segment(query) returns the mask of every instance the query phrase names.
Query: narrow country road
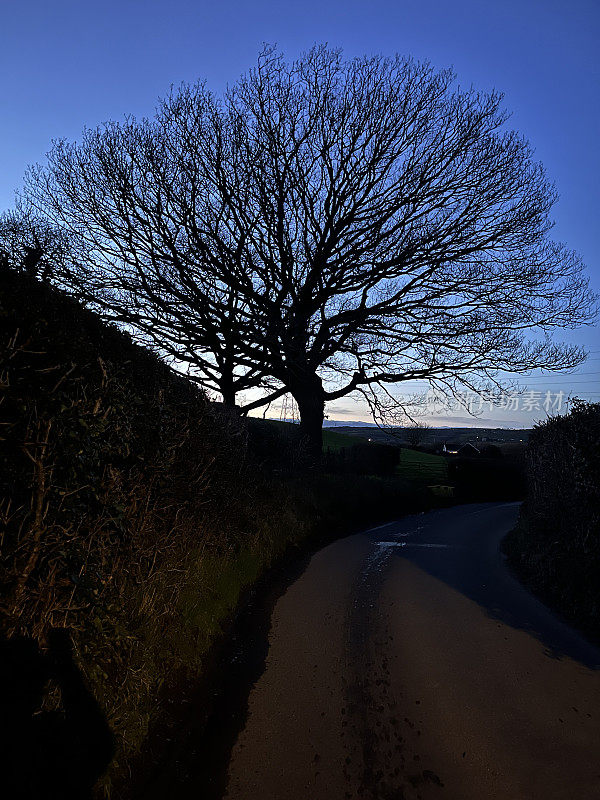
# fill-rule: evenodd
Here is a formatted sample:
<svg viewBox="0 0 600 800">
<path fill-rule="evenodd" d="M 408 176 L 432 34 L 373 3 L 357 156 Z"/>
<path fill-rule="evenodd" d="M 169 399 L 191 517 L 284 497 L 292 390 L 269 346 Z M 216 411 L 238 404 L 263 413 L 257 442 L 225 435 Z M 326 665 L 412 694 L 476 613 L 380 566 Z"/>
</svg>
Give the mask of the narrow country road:
<svg viewBox="0 0 600 800">
<path fill-rule="evenodd" d="M 230 800 L 404 800 L 438 798 L 445 800 L 563 800 L 600 798 L 600 651 L 558 620 L 511 576 L 499 551 L 499 541 L 515 522 L 518 504 L 493 504 L 464 506 L 410 517 L 336 542 L 318 552 L 273 608 L 265 669 L 251 690 L 246 721 L 234 744 L 226 776 L 226 797 Z"/>
</svg>

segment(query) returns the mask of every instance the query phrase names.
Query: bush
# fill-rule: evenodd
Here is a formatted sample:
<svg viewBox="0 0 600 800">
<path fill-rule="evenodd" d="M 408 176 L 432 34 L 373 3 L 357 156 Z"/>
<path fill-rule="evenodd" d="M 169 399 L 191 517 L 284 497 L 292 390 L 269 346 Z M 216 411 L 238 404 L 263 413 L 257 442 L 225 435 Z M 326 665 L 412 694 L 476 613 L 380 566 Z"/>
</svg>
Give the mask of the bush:
<svg viewBox="0 0 600 800">
<path fill-rule="evenodd" d="M 486 458 L 502 458 L 503 454 L 501 448 L 496 445 L 492 444 L 487 444 L 482 446 L 480 450 L 482 456 Z"/>
<path fill-rule="evenodd" d="M 522 509 L 518 527 L 506 538 L 504 547 L 511 564 L 526 582 L 548 602 L 596 639 L 600 639 L 600 404 L 576 402 L 568 415 L 554 417 L 537 426 L 530 436 L 526 454 L 529 487 L 527 500 Z"/>
<path fill-rule="evenodd" d="M 268 473 L 289 474 L 303 470 L 307 465 L 307 457 L 298 425 L 256 418 L 248 418 L 247 422 L 248 432 L 248 448 L 249 456 L 260 469 Z"/>
<path fill-rule="evenodd" d="M 213 404 L 193 385 L 117 330 L 105 325 L 69 297 L 21 274 L 4 272 L 0 284 L 0 438 L 0 518 L 4 527 L 0 547 L 0 636 L 11 639 L 21 636 L 38 641 L 44 651 L 54 628 L 71 629 L 77 662 L 118 736 L 120 744 L 113 773 L 121 772 L 143 739 L 156 706 L 156 688 L 173 674 L 197 672 L 210 630 L 199 624 L 195 610 L 207 585 L 197 570 L 207 548 L 225 557 L 254 542 L 248 531 L 256 531 L 252 471 L 246 471 L 246 430 L 241 422 Z M 56 686 L 44 702 L 50 709 L 61 701 Z M 188 580 L 194 580 L 193 593 L 188 592 Z"/>
<path fill-rule="evenodd" d="M 5 629 L 40 634 L 68 616 L 73 625 L 110 592 L 112 567 L 126 555 L 143 574 L 146 558 L 160 563 L 160 551 L 169 541 L 181 542 L 182 531 L 206 517 L 207 505 L 213 514 L 245 456 L 245 435 L 238 423 L 217 410 L 194 385 L 176 375 L 151 354 L 133 344 L 125 334 L 104 325 L 68 297 L 23 277 L 12 275 L 2 280 L 0 372 L 3 386 L 0 501 L 6 527 L 2 547 L 2 593 L 10 599 L 3 609 Z M 35 597 L 34 605 L 25 599 Z"/>
<path fill-rule="evenodd" d="M 0 519 L 4 525 L 0 546 L 0 645 L 41 665 L 50 663 L 55 628 L 70 630 L 74 646 L 71 675 L 80 672 L 116 736 L 116 757 L 101 789 L 108 795 L 128 797 L 132 771 L 145 769 L 163 754 L 164 734 L 155 751 L 153 732 L 175 724 L 172 710 L 193 694 L 210 648 L 238 603 L 241 592 L 290 547 L 305 543 L 315 536 L 331 537 L 370 522 L 425 507 L 433 501 L 425 492 L 416 493 L 392 478 L 294 473 L 303 462 L 297 427 L 258 420 L 244 421 L 218 404 L 209 403 L 197 387 L 66 295 L 27 276 L 7 271 L 0 276 Z M 362 449 L 353 450 L 353 463 L 365 471 L 390 469 L 382 448 Z M 40 683 L 44 711 L 65 710 L 56 680 Z"/>
<path fill-rule="evenodd" d="M 555 417 L 536 427 L 530 437 L 527 449 L 527 463 L 530 486 L 528 501 L 528 512 L 532 524 L 539 530 L 546 530 L 553 538 L 560 537 L 566 548 L 595 557 L 600 553 L 600 403 L 588 404 L 577 401 L 569 415 Z"/>
<path fill-rule="evenodd" d="M 395 471 L 400 459 L 400 449 L 392 445 L 370 442 L 363 443 L 359 442 L 347 448 L 343 447 L 338 450 L 326 449 L 323 458 L 323 469 L 335 473 L 347 473 L 363 475 L 391 475 Z"/>
<path fill-rule="evenodd" d="M 449 478 L 455 485 L 455 496 L 462 502 L 497 501 L 502 500 L 519 500 L 524 498 L 526 491 L 526 484 L 523 460 L 516 457 L 505 457 L 501 459 L 480 457 L 456 457 L 448 460 L 448 472 Z"/>
</svg>

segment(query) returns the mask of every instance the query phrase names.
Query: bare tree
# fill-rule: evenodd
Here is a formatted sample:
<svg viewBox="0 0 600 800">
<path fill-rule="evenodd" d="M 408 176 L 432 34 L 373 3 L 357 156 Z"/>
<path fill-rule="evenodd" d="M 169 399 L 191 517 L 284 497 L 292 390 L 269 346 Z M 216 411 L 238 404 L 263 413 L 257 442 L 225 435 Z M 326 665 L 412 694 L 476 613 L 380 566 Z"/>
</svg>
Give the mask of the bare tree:
<svg viewBox="0 0 600 800">
<path fill-rule="evenodd" d="M 171 359 L 207 389 L 219 392 L 224 402 L 235 405 L 236 393 L 253 388 L 269 389 L 272 383 L 262 361 L 246 356 L 246 342 L 252 342 L 256 321 L 249 316 L 247 299 L 221 277 L 213 263 L 227 254 L 207 248 L 204 231 L 227 211 L 211 191 L 201 156 L 189 161 L 177 140 L 178 132 L 162 114 L 153 122 L 129 120 L 121 125 L 115 123 L 85 133 L 79 146 L 58 141 L 49 155 L 49 170 L 32 169 L 28 181 L 28 199 L 51 220 L 68 230 L 77 246 L 76 255 L 54 275 L 56 281 L 82 298 L 109 320 L 125 325 L 134 337 Z M 209 96 L 205 98 L 204 114 L 215 113 Z M 276 387 L 269 400 L 284 394 Z"/>
<path fill-rule="evenodd" d="M 500 95 L 456 88 L 452 73 L 404 58 L 365 57 L 345 61 L 339 51 L 316 47 L 291 65 L 267 47 L 255 67 L 218 100 L 201 85 L 179 87 L 162 103 L 153 122 L 130 120 L 85 133 L 81 144 L 56 143 L 46 168 L 30 171 L 27 190 L 32 203 L 84 240 L 88 260 L 65 278 L 112 316 L 153 338 L 159 347 L 192 364 L 201 380 L 232 400 L 240 390 L 260 386 L 269 400 L 289 390 L 298 404 L 303 431 L 318 453 L 325 403 L 353 393 L 364 396 L 377 419 L 398 406 L 397 385 L 420 378 L 447 392 L 499 384 L 503 372 L 570 369 L 586 358 L 582 348 L 553 342 L 552 330 L 590 322 L 596 308 L 578 256 L 549 238 L 554 191 L 524 138 L 507 128 Z"/>
<path fill-rule="evenodd" d="M 406 428 L 403 432 L 405 438 L 409 445 L 416 448 L 424 439 L 424 431 L 430 427 L 427 423 L 415 421 L 412 425 Z"/>
<path fill-rule="evenodd" d="M 20 208 L 0 214 L 0 269 L 10 269 L 46 281 L 59 266 L 63 265 L 71 250 L 68 232 L 51 224 L 47 220 L 24 208 Z"/>
</svg>

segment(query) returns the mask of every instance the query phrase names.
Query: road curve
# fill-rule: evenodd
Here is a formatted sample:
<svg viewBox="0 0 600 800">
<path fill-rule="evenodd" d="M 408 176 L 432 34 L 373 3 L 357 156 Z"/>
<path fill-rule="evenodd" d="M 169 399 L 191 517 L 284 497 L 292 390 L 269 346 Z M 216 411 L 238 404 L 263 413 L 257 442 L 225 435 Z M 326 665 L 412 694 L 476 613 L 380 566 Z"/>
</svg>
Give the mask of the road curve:
<svg viewBox="0 0 600 800">
<path fill-rule="evenodd" d="M 230 800 L 404 800 L 438 798 L 442 800 L 563 800 L 600 798 L 600 652 L 553 615 L 512 577 L 499 551 L 499 541 L 515 522 L 518 504 L 475 504 L 409 517 L 333 543 L 314 555 L 303 573 L 277 602 L 273 611 L 265 669 L 249 694 L 247 719 L 233 747 L 227 772 L 225 796 Z"/>
</svg>

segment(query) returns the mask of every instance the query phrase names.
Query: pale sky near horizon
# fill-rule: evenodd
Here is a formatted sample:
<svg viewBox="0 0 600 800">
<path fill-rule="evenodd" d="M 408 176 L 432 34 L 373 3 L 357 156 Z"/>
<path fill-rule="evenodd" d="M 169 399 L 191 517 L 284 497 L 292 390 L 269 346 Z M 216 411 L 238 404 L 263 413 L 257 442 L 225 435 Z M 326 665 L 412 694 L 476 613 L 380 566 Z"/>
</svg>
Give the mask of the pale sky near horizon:
<svg viewBox="0 0 600 800">
<path fill-rule="evenodd" d="M 203 78 L 217 92 L 253 64 L 263 42 L 276 43 L 291 59 L 318 41 L 343 48 L 348 57 L 362 53 L 405 54 L 431 61 L 435 67 L 453 66 L 461 84 L 505 92 L 505 107 L 514 113 L 510 124 L 529 139 L 561 195 L 552 215 L 556 222 L 554 236 L 579 252 L 588 266 L 593 288 L 600 292 L 600 151 L 598 144 L 600 129 L 600 0 L 452 0 L 397 1 L 315 0 L 294 4 L 260 0 L 251 3 L 132 0 L 85 3 L 75 0 L 5 2 L 0 23 L 0 71 L 4 79 L 0 123 L 0 211 L 10 208 L 27 164 L 42 161 L 53 138 L 77 139 L 82 129 L 129 114 L 151 116 L 158 97 L 165 95 L 171 84 Z M 461 411 L 424 416 L 430 423 L 459 424 L 522 426 L 546 416 L 547 392 L 569 394 L 600 402 L 600 338 L 597 327 L 569 334 L 568 339 L 588 346 L 590 359 L 572 375 L 552 376 L 535 375 L 523 381 L 532 393 L 527 408 L 486 409 L 478 420 Z M 347 397 L 326 409 L 334 419 L 368 419 L 367 411 Z"/>
</svg>

